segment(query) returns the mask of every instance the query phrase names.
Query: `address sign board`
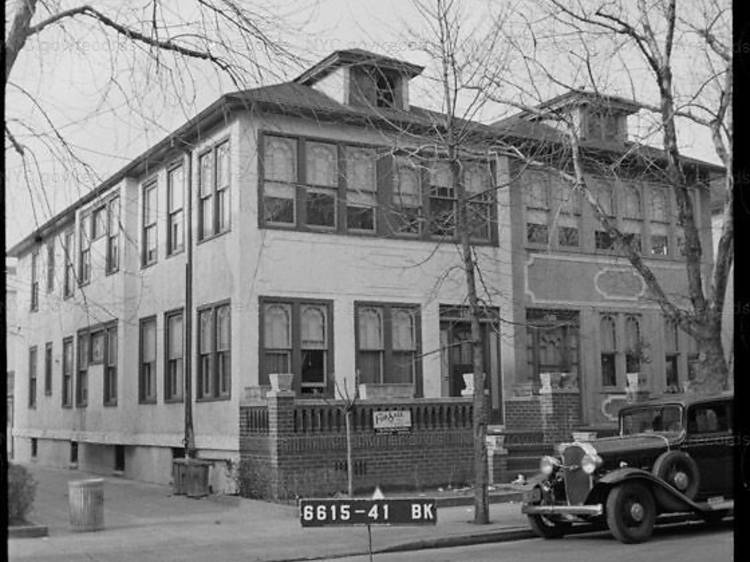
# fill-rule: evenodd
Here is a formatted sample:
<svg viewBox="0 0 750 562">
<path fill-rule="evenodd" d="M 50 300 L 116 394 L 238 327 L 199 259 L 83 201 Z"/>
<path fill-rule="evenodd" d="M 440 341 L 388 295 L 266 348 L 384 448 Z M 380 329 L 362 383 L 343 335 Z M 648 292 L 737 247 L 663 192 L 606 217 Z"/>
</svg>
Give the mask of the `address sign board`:
<svg viewBox="0 0 750 562">
<path fill-rule="evenodd" d="M 376 432 L 399 432 L 408 431 L 412 428 L 411 410 L 390 410 L 386 411 L 373 411 L 373 427 Z"/>
<path fill-rule="evenodd" d="M 434 525 L 437 521 L 437 504 L 435 499 L 419 498 L 401 498 L 397 499 L 299 499 L 299 507 L 301 526 L 306 527 L 361 525 Z"/>
</svg>

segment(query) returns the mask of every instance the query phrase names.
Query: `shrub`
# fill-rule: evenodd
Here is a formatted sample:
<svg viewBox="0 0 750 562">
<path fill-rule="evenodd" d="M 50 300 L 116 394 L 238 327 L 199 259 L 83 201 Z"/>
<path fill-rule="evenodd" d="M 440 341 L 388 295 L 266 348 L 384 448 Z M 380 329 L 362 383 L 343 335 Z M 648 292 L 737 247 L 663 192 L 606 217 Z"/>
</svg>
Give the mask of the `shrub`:
<svg viewBox="0 0 750 562">
<path fill-rule="evenodd" d="M 26 521 L 26 517 L 32 506 L 34 499 L 36 487 L 36 483 L 30 473 L 25 467 L 15 464 L 9 463 L 8 470 L 8 515 L 9 523 L 22 523 Z"/>
</svg>

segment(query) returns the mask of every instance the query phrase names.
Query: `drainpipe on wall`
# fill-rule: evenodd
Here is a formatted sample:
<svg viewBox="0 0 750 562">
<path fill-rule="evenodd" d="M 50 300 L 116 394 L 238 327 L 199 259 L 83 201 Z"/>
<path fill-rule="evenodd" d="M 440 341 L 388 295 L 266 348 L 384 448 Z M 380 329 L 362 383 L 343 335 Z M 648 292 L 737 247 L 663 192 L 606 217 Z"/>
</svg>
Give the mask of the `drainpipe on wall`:
<svg viewBox="0 0 750 562">
<path fill-rule="evenodd" d="M 187 209 L 186 232 L 185 294 L 184 331 L 184 381 L 184 445 L 186 458 L 194 458 L 196 453 L 193 427 L 192 404 L 192 302 L 192 284 L 193 280 L 192 269 L 193 254 L 192 235 L 192 152 L 188 150 L 186 154 L 187 160 L 186 181 Z"/>
</svg>

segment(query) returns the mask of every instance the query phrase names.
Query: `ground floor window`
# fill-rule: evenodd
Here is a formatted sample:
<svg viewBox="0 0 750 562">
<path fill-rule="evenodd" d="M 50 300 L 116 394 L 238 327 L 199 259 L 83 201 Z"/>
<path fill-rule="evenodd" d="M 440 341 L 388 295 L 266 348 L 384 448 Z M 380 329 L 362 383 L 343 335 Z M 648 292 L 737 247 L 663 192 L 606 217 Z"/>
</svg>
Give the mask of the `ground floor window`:
<svg viewBox="0 0 750 562">
<path fill-rule="evenodd" d="M 125 472 L 125 445 L 115 445 L 114 458 L 114 470 L 118 472 Z"/>
<path fill-rule="evenodd" d="M 292 373 L 296 374 L 294 382 L 295 390 L 301 394 L 321 394 L 330 392 L 333 351 L 333 344 L 331 320 L 332 316 L 332 306 L 331 301 L 261 298 L 261 377 L 267 383 L 269 373 Z"/>
<path fill-rule="evenodd" d="M 357 351 L 357 367 L 360 383 L 415 383 L 421 361 L 418 359 L 419 337 L 419 309 L 417 305 L 384 304 L 380 303 L 355 303 Z"/>
<path fill-rule="evenodd" d="M 551 372 L 578 373 L 579 363 L 579 316 L 577 311 L 558 310 L 528 309 L 526 314 L 527 328 L 527 362 L 531 379 L 538 382 L 540 373 Z"/>
</svg>

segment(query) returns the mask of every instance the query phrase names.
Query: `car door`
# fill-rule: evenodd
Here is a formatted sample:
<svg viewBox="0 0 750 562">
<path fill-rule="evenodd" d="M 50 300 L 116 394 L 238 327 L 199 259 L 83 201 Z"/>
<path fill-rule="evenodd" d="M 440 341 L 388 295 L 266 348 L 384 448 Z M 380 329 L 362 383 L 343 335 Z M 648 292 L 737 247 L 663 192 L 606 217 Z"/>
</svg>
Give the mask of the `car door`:
<svg viewBox="0 0 750 562">
<path fill-rule="evenodd" d="M 733 443 L 731 402 L 725 400 L 693 404 L 687 411 L 687 434 L 684 449 L 697 462 L 701 481 L 698 495 L 702 498 L 721 495 L 731 498 L 733 485 Z"/>
</svg>

